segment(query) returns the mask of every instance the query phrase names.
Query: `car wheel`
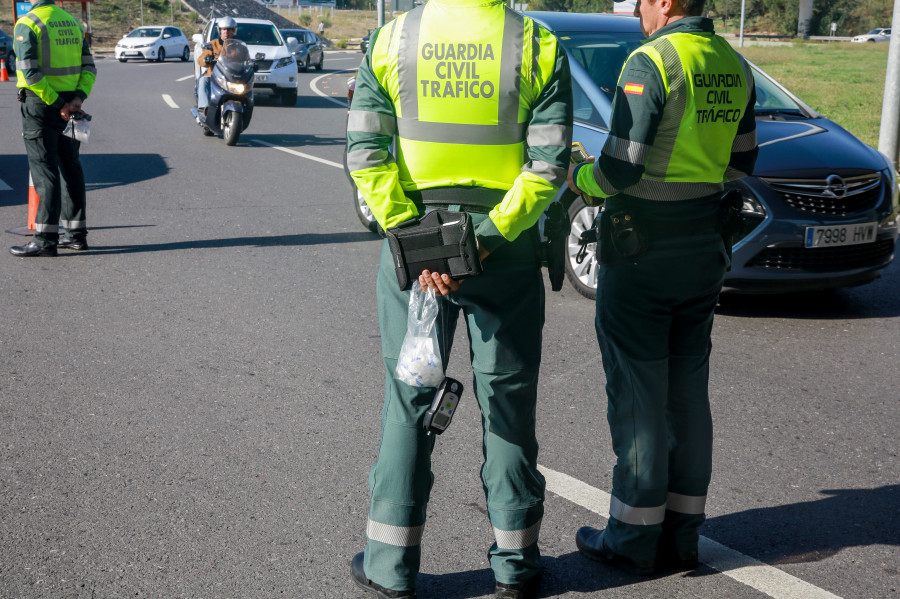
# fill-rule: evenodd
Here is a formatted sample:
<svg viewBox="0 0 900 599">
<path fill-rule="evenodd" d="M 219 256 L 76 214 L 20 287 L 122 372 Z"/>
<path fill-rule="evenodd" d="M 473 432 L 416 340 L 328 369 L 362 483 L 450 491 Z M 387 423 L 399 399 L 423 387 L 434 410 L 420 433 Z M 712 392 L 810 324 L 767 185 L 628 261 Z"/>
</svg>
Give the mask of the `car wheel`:
<svg viewBox="0 0 900 599">
<path fill-rule="evenodd" d="M 166 54 L 165 53 L 165 49 L 161 47 L 158 52 L 157 57 L 157 62 L 163 62 L 165 59 Z"/>
<path fill-rule="evenodd" d="M 188 46 L 185 46 L 182 54 L 181 59 L 183 62 L 187 62 L 189 60 L 190 56 L 190 50 Z"/>
<path fill-rule="evenodd" d="M 292 107 L 296 105 L 298 94 L 297 89 L 293 89 L 282 92 L 281 96 L 281 100 L 283 105 L 288 107 Z"/>
<path fill-rule="evenodd" d="M 316 66 L 316 70 L 321 71 L 323 70 L 324 62 L 324 52 L 320 54 L 320 57 L 318 62 Z"/>
<path fill-rule="evenodd" d="M 597 276 L 599 266 L 596 259 L 596 243 L 587 244 L 587 252 L 579 264 L 578 257 L 581 249 L 580 238 L 582 232 L 593 227 L 593 222 L 600 208 L 587 206 L 581 198 L 577 197 L 570 206 L 568 211 L 571 222 L 571 230 L 567 239 L 567 258 L 565 264 L 566 275 L 573 287 L 582 295 L 595 300 L 597 291 Z"/>
<path fill-rule="evenodd" d="M 372 232 L 378 232 L 378 224 L 373 215 L 365 200 L 355 184 L 351 184 L 353 192 L 353 202 L 357 216 L 363 226 Z"/>
<path fill-rule="evenodd" d="M 308 72 L 310 67 L 310 60 L 308 55 L 302 62 L 299 70 L 300 70 L 304 72 Z"/>
<path fill-rule="evenodd" d="M 123 57 L 124 58 L 118 58 L 119 62 L 126 63 L 128 59 Z"/>
</svg>

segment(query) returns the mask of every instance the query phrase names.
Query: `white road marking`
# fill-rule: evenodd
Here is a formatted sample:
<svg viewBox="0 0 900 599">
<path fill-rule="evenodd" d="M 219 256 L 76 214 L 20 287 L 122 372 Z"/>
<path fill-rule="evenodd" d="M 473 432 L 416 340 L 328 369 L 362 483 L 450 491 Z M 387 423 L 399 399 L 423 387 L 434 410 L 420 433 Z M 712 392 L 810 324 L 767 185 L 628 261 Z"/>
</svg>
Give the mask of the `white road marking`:
<svg viewBox="0 0 900 599">
<path fill-rule="evenodd" d="M 162 94 L 163 99 L 169 106 L 173 108 L 178 109 L 179 107 L 174 101 L 169 94 Z"/>
<path fill-rule="evenodd" d="M 321 91 L 316 87 L 316 83 L 323 78 L 335 74 L 351 72 L 356 72 L 358 69 L 343 69 L 345 70 L 336 71 L 320 75 L 312 80 L 311 80 L 309 85 L 311 90 L 318 95 L 341 106 L 346 107 L 347 104 L 346 97 L 338 99 Z"/>
<path fill-rule="evenodd" d="M 307 154 L 273 144 L 265 141 L 248 138 L 248 141 L 266 146 L 290 154 L 325 164 L 334 167 L 343 169 L 343 164 L 338 163 L 315 156 Z"/>
<path fill-rule="evenodd" d="M 6 182 L 1 179 L 0 180 L 0 191 L 11 191 L 12 189 Z"/>
<path fill-rule="evenodd" d="M 175 80 L 176 82 L 180 82 L 184 81 L 188 79 L 192 79 L 194 77 L 193 74 Z"/>
<path fill-rule="evenodd" d="M 840 599 L 840 597 L 748 556 L 702 536 L 699 543 L 699 558 L 703 563 L 735 580 L 776 599 Z M 566 474 L 539 465 L 539 469 L 546 479 L 548 490 L 608 520 L 610 495 L 605 492 Z"/>
</svg>

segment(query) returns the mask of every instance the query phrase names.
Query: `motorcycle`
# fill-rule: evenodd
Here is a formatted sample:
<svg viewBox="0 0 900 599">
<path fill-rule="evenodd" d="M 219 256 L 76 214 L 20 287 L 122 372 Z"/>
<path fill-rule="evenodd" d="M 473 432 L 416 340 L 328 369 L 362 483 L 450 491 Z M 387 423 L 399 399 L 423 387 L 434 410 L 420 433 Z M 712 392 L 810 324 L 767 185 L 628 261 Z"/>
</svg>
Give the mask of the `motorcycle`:
<svg viewBox="0 0 900 599">
<path fill-rule="evenodd" d="M 221 132 L 227 145 L 232 146 L 236 144 L 242 131 L 246 129 L 250 122 L 254 106 L 253 91 L 253 82 L 256 65 L 250 57 L 248 48 L 241 40 L 229 39 L 224 42 L 222 51 L 214 64 L 210 78 L 210 100 L 205 115 L 195 106 L 190 109 L 205 136 L 211 136 Z M 195 99 L 198 92 L 195 84 Z M 211 47 L 207 43 L 203 49 Z"/>
</svg>

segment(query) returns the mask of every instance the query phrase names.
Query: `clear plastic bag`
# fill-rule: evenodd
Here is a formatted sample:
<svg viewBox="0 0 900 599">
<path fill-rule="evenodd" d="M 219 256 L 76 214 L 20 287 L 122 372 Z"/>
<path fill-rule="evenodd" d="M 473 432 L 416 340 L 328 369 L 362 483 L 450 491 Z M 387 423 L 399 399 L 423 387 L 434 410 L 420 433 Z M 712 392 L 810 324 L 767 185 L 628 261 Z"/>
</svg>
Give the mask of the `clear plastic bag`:
<svg viewBox="0 0 900 599">
<path fill-rule="evenodd" d="M 420 285 L 414 285 L 410 295 L 407 332 L 402 345 L 395 372 L 397 379 L 411 386 L 418 387 L 436 387 L 444 380 L 444 372 L 438 340 L 436 324 L 438 312 L 438 301 L 433 291 L 422 292 Z"/>
<path fill-rule="evenodd" d="M 66 127 L 63 132 L 64 135 L 85 144 L 89 141 L 90 131 L 89 119 L 85 118 L 79 119 L 72 119 L 68 121 Z"/>
</svg>

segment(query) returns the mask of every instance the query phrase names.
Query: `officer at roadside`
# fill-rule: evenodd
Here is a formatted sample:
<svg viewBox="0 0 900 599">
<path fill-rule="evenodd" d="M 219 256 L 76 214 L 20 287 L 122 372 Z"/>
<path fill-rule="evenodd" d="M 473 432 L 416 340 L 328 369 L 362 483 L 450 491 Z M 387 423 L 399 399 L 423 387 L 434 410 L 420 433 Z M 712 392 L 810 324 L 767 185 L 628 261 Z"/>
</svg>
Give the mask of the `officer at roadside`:
<svg viewBox="0 0 900 599">
<path fill-rule="evenodd" d="M 358 74 L 348 122 L 348 164 L 355 181 L 380 225 L 387 230 L 437 207 L 470 212 L 480 250 L 483 274 L 460 283 L 445 273 L 423 271 L 418 282 L 437 291 L 440 306 L 437 327 L 445 365 L 459 314 L 463 312 L 468 327 L 477 401 L 483 416 L 483 484 L 495 540 L 488 553 L 495 577 L 497 597 L 509 599 L 535 596 L 542 573 L 537 542 L 542 518 L 545 481 L 537 469 L 535 417 L 544 312 L 544 291 L 535 225 L 565 179 L 570 152 L 572 118 L 570 73 L 565 53 L 555 37 L 531 19 L 509 9 L 503 1 L 432 0 L 377 30 Z M 351 561 L 351 577 L 357 585 L 381 598 L 414 598 L 428 500 L 433 478 L 429 464 L 435 436 L 427 436 L 422 422 L 436 389 L 413 388 L 393 377 L 406 326 L 409 293 L 399 289 L 388 243 L 384 242 L 377 282 L 377 300 L 387 386 L 378 459 L 370 470 L 370 499 L 366 549 Z"/>
<path fill-rule="evenodd" d="M 610 135 L 598 160 L 571 167 L 567 184 L 589 196 L 606 198 L 601 230 L 602 266 L 598 278 L 596 328 L 607 381 L 608 417 L 617 464 L 614 469 L 609 521 L 605 531 L 583 526 L 576 535 L 577 547 L 587 556 L 641 576 L 668 569 L 696 569 L 698 562 L 697 547 L 711 472 L 712 428 L 708 391 L 708 371 L 714 310 L 730 260 L 719 224 L 724 182 L 751 174 L 758 153 L 754 115 L 755 93 L 750 67 L 724 39 L 714 34 L 712 21 L 701 16 L 704 0 L 638 0 L 635 10 L 648 41 L 628 57 L 618 83 L 612 111 Z"/>
<path fill-rule="evenodd" d="M 53 0 L 32 0 L 32 10 L 17 21 L 14 29 L 17 85 L 22 103 L 21 109 L 24 141 L 33 182 L 40 199 L 35 221 L 35 233 L 32 241 L 22 246 L 12 246 L 9 251 L 14 255 L 26 257 L 57 256 L 57 247 L 83 251 L 88 249 L 86 221 L 86 194 L 84 177 L 79 158 L 80 142 L 62 134 L 68 122 L 75 115 L 83 115 L 82 104 L 90 93 L 96 77 L 96 68 L 81 26 L 75 18 L 54 4 Z M 63 239 L 59 239 L 59 222 L 67 229 Z"/>
<path fill-rule="evenodd" d="M 221 52 L 225 41 L 234 37 L 238 25 L 232 17 L 226 17 L 218 20 L 216 24 L 218 28 L 220 38 L 211 40 L 209 47 L 205 47 L 196 59 L 201 68 L 206 67 L 205 73 L 199 77 L 197 82 L 198 110 L 204 116 L 209 105 L 210 97 L 210 79 L 212 68 Z"/>
</svg>

